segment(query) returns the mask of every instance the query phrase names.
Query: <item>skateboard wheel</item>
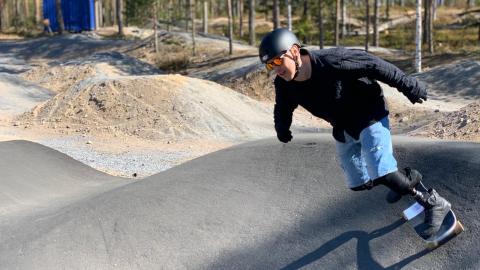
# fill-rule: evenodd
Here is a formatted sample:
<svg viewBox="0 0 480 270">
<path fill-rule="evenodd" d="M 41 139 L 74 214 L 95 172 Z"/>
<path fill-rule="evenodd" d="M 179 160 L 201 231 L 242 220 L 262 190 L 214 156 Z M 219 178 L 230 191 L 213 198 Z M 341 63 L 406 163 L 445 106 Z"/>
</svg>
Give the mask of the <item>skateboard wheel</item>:
<svg viewBox="0 0 480 270">
<path fill-rule="evenodd" d="M 459 221 L 457 221 L 454 231 L 457 235 L 461 233 L 465 230 L 463 224 Z"/>
</svg>

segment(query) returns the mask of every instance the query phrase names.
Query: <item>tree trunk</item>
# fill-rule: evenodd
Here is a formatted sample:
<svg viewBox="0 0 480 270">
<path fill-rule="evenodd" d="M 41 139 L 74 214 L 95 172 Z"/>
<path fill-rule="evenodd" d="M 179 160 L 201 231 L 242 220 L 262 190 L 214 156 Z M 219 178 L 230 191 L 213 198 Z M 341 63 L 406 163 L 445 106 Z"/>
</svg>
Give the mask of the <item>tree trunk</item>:
<svg viewBox="0 0 480 270">
<path fill-rule="evenodd" d="M 238 4 L 239 20 L 239 36 L 242 37 L 243 37 L 244 34 L 243 21 L 244 5 L 243 0 L 238 0 Z"/>
<path fill-rule="evenodd" d="M 203 3 L 203 33 L 206 34 L 208 33 L 208 1 L 204 0 Z"/>
<path fill-rule="evenodd" d="M 111 6 L 110 14 L 112 25 L 116 25 L 117 23 L 117 0 L 110 0 Z"/>
<path fill-rule="evenodd" d="M 386 0 L 386 19 L 389 20 L 390 18 L 390 10 L 391 0 Z"/>
<path fill-rule="evenodd" d="M 24 7 L 25 21 L 29 21 L 30 17 L 30 12 L 29 7 L 28 0 L 24 0 Z"/>
<path fill-rule="evenodd" d="M 116 19 L 118 26 L 118 35 L 120 36 L 124 36 L 123 21 L 123 7 L 122 0 L 116 0 Z"/>
<path fill-rule="evenodd" d="M 423 44 L 427 44 L 427 36 L 429 35 L 428 30 L 428 21 L 429 13 L 428 4 L 429 0 L 425 0 L 424 3 L 424 13 L 423 30 L 423 35 L 422 40 Z"/>
<path fill-rule="evenodd" d="M 231 1 L 233 0 L 227 0 L 227 2 L 228 8 L 227 6 L 228 12 L 228 28 L 229 46 L 229 55 L 232 55 L 233 53 L 233 32 L 232 13 L 232 5 Z"/>
<path fill-rule="evenodd" d="M 60 35 L 62 35 L 64 31 L 64 23 L 62 11 L 62 1 L 60 0 L 56 0 L 56 15 L 58 26 L 58 30 Z"/>
<path fill-rule="evenodd" d="M 319 45 L 320 49 L 323 49 L 324 47 L 324 33 L 323 16 L 322 14 L 323 10 L 323 2 L 322 0 L 318 0 L 319 12 Z"/>
<path fill-rule="evenodd" d="M 4 20 L 4 9 L 5 3 L 4 1 L 6 0 L 0 0 L 0 32 L 3 32 Z"/>
<path fill-rule="evenodd" d="M 186 12 L 184 16 L 185 16 L 186 20 L 184 21 L 186 22 L 185 25 L 185 32 L 188 32 L 189 30 L 190 16 L 191 12 L 190 10 L 191 6 L 190 6 L 188 1 L 189 1 L 191 0 L 187 0 L 185 4 L 186 5 L 185 12 Z"/>
<path fill-rule="evenodd" d="M 373 46 L 378 47 L 379 45 L 379 35 L 378 31 L 379 13 L 379 0 L 374 0 L 374 23 L 373 42 Z"/>
<path fill-rule="evenodd" d="M 95 23 L 96 29 L 97 29 L 103 26 L 103 5 L 102 0 L 96 0 L 94 5 L 95 7 Z"/>
<path fill-rule="evenodd" d="M 287 26 L 289 31 L 292 31 L 292 9 L 291 0 L 286 0 L 287 12 Z"/>
<path fill-rule="evenodd" d="M 156 0 L 155 1 L 153 4 L 154 13 L 153 16 L 154 37 L 155 51 L 156 54 L 158 54 L 159 50 L 158 35 L 158 24 L 157 26 L 158 20 L 157 16 L 158 10 L 158 1 Z"/>
<path fill-rule="evenodd" d="M 480 47 L 480 20 L 478 23 L 478 44 Z"/>
<path fill-rule="evenodd" d="M 253 44 L 254 46 L 256 41 L 255 24 L 255 1 L 253 0 L 249 0 L 249 44 L 253 46 Z"/>
<path fill-rule="evenodd" d="M 335 18 L 335 33 L 334 42 L 335 46 L 339 46 L 339 27 L 340 9 L 340 0 L 336 0 Z"/>
<path fill-rule="evenodd" d="M 20 0 L 14 0 L 14 16 L 13 21 L 16 32 L 17 31 L 19 26 L 20 22 L 23 21 L 23 17 L 20 11 Z"/>
<path fill-rule="evenodd" d="M 189 6 L 191 23 L 192 33 L 191 31 L 192 37 L 192 55 L 195 56 L 196 54 L 196 49 L 195 30 L 195 1 L 193 0 L 189 0 Z"/>
<path fill-rule="evenodd" d="M 41 0 L 35 0 L 35 21 L 37 24 L 41 22 L 42 20 L 42 13 L 41 4 Z"/>
<path fill-rule="evenodd" d="M 365 51 L 367 51 L 368 53 L 369 47 L 369 38 L 370 22 L 369 5 L 369 0 L 366 0 L 366 27 L 365 44 Z"/>
<path fill-rule="evenodd" d="M 434 49 L 433 44 L 434 43 L 433 38 L 433 2 L 436 0 L 428 0 L 429 4 L 427 8 L 429 9 L 428 24 L 428 35 L 427 39 L 428 41 L 429 53 L 432 55 L 434 53 Z"/>
<path fill-rule="evenodd" d="M 167 31 L 170 33 L 173 22 L 173 6 L 172 1 L 174 0 L 169 0 L 168 3 L 168 7 L 167 14 L 168 18 Z"/>
<path fill-rule="evenodd" d="M 274 29 L 276 29 L 280 27 L 280 19 L 279 4 L 279 0 L 273 0 L 273 21 Z"/>
<path fill-rule="evenodd" d="M 308 9 L 308 0 L 304 0 L 303 3 L 303 18 L 308 19 L 309 14 Z"/>
<path fill-rule="evenodd" d="M 9 1 L 4 0 L 0 0 L 3 1 L 3 6 L 1 16 L 2 14 L 2 26 L 1 24 L 2 29 L 0 29 L 1 30 L 6 29 L 11 26 L 10 17 Z"/>
<path fill-rule="evenodd" d="M 416 73 L 421 72 L 421 59 L 422 41 L 421 43 L 422 35 L 422 24 L 421 11 L 421 7 L 422 5 L 421 0 L 416 0 L 416 37 L 415 42 L 416 46 L 415 57 L 415 69 Z"/>
<path fill-rule="evenodd" d="M 347 32 L 346 25 L 347 9 L 346 0 L 341 0 L 341 13 L 342 11 L 341 20 L 341 28 L 342 26 L 341 34 L 341 38 L 343 38 L 346 36 Z"/>
<path fill-rule="evenodd" d="M 475 1 L 473 0 L 467 0 L 467 7 L 469 8 L 473 8 L 475 5 Z"/>
</svg>

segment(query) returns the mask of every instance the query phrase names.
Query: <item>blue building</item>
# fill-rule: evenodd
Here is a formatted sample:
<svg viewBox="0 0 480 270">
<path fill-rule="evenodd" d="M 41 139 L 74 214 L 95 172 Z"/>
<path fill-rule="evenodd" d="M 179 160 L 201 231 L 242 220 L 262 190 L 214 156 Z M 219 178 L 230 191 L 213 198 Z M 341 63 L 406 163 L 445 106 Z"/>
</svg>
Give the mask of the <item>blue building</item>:
<svg viewBox="0 0 480 270">
<path fill-rule="evenodd" d="M 77 32 L 95 30 L 95 9 L 94 0 L 62 0 L 62 13 L 65 27 L 65 31 Z M 53 31 L 58 31 L 59 26 L 57 22 L 56 15 L 55 0 L 43 0 L 43 10 L 44 18 L 50 20 L 50 25 Z"/>
</svg>

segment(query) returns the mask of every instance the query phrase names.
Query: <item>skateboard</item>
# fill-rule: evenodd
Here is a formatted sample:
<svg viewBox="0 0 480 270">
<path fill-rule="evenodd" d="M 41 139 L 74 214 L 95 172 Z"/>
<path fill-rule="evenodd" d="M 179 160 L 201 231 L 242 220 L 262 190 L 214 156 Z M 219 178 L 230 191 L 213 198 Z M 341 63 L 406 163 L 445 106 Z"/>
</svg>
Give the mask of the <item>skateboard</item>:
<svg viewBox="0 0 480 270">
<path fill-rule="evenodd" d="M 416 202 L 402 212 L 403 217 L 414 229 L 417 234 L 425 241 L 427 249 L 431 250 L 435 249 L 444 244 L 458 235 L 464 231 L 464 227 L 458 219 L 455 214 L 451 209 L 445 217 L 441 226 L 437 234 L 427 239 L 424 238 L 420 235 L 423 229 L 424 221 L 424 207 L 417 202 Z M 421 181 L 416 187 L 417 190 L 423 192 L 427 192 L 427 189 Z"/>
</svg>

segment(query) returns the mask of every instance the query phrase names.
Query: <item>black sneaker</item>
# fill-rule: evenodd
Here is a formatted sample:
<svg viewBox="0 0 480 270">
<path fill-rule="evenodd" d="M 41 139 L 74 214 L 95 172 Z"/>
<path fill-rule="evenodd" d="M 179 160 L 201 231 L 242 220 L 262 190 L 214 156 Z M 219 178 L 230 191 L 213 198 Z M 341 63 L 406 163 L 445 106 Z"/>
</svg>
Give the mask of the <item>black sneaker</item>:
<svg viewBox="0 0 480 270">
<path fill-rule="evenodd" d="M 426 202 L 421 203 L 425 208 L 425 215 L 424 224 L 422 228 L 421 235 L 424 239 L 429 239 L 433 237 L 439 230 L 442 224 L 445 217 L 451 208 L 451 204 L 444 198 L 439 195 L 433 188 L 429 192 L 424 194 L 426 198 Z"/>
</svg>

